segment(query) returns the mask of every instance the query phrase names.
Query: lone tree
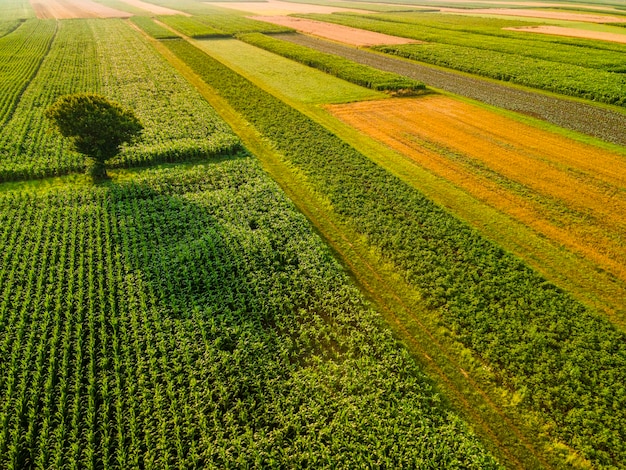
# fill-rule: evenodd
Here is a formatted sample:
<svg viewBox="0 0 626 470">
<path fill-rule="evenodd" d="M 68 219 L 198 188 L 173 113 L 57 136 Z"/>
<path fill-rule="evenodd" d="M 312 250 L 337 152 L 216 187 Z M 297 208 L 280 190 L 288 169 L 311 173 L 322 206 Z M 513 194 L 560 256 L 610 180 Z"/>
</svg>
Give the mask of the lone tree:
<svg viewBox="0 0 626 470">
<path fill-rule="evenodd" d="M 132 111 L 123 109 L 120 105 L 100 95 L 83 93 L 60 97 L 44 114 L 61 135 L 69 139 L 74 150 L 92 159 L 92 164 L 88 168 L 88 172 L 94 180 L 108 179 L 105 162 L 118 154 L 122 144 L 130 142 L 142 132 L 143 127 Z"/>
</svg>

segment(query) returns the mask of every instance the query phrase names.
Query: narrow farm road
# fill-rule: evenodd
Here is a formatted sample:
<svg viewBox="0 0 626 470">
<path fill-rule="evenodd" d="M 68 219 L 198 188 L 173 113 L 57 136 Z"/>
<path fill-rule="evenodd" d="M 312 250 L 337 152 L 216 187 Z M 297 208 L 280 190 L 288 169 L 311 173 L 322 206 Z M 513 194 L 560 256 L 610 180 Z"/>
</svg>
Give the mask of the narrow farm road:
<svg viewBox="0 0 626 470">
<path fill-rule="evenodd" d="M 280 34 L 282 39 L 324 52 L 334 54 L 379 69 L 400 74 L 423 82 L 430 86 L 509 110 L 532 116 L 564 128 L 592 136 L 614 144 L 626 145 L 626 114 L 580 102 L 555 97 L 511 87 L 490 81 L 432 67 L 339 44 L 300 34 Z"/>
</svg>

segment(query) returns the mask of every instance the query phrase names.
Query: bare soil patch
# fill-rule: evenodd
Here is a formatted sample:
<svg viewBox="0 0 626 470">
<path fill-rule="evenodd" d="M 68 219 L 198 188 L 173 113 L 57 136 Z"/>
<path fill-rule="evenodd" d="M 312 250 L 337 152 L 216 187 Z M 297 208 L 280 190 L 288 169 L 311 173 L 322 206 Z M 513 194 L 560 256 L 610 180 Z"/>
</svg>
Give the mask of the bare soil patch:
<svg viewBox="0 0 626 470">
<path fill-rule="evenodd" d="M 485 203 L 516 219 L 543 235 L 591 261 L 626 282 L 626 247 L 622 241 L 626 236 L 626 159 L 621 156 L 516 122 L 486 110 L 442 96 L 429 96 L 416 99 L 394 99 L 328 106 L 329 111 L 345 122 L 403 154 L 425 169 L 452 182 Z"/>
<path fill-rule="evenodd" d="M 366 47 L 378 45 L 390 45 L 399 44 L 418 43 L 419 41 L 373 32 L 358 29 L 340 25 L 331 24 L 313 20 L 281 16 L 256 16 L 254 19 L 292 28 L 297 31 L 333 41 L 359 47 Z"/>
<path fill-rule="evenodd" d="M 187 13 L 180 11 L 160 6 L 150 3 L 144 2 L 140 0 L 122 0 L 123 2 L 135 7 L 145 10 L 156 15 L 173 15 L 192 16 Z"/>
<path fill-rule="evenodd" d="M 114 9 L 90 0 L 31 0 L 31 4 L 38 19 L 51 19 L 96 18 L 126 18 L 132 16 L 132 14 L 124 11 Z"/>
<path fill-rule="evenodd" d="M 595 23 L 626 23 L 626 18 L 613 16 L 608 16 L 580 13 L 574 13 L 538 10 L 526 9 L 491 8 L 483 9 L 471 9 L 471 10 L 456 8 L 440 8 L 441 12 L 470 15 L 479 14 L 501 15 L 519 17 L 526 17 L 548 19 Z"/>
<path fill-rule="evenodd" d="M 280 16 L 295 13 L 305 14 L 312 13 L 328 14 L 336 12 L 347 11 L 362 13 L 371 13 L 370 11 L 348 8 L 335 7 L 300 3 L 294 3 L 278 0 L 270 0 L 263 2 L 211 2 L 210 6 L 217 6 L 225 8 L 229 8 L 252 13 L 256 15 L 273 16 Z"/>
<path fill-rule="evenodd" d="M 626 34 L 611 33 L 563 27 L 555 26 L 546 26 L 515 27 L 509 28 L 502 28 L 506 30 L 553 35 L 568 37 L 581 38 L 599 40 L 626 44 Z"/>
</svg>

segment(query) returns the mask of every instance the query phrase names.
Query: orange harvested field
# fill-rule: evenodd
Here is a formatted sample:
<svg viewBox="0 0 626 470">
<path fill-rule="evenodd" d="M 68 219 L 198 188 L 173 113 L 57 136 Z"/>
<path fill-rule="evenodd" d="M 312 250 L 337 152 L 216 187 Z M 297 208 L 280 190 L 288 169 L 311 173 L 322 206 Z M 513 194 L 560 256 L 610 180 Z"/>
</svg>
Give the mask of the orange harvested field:
<svg viewBox="0 0 626 470">
<path fill-rule="evenodd" d="M 408 39 L 379 33 L 362 30 L 345 26 L 326 23 L 318 21 L 284 16 L 256 16 L 254 19 L 292 28 L 300 32 L 342 43 L 359 47 L 365 47 L 379 45 L 387 45 L 417 43 L 418 41 Z"/>
<path fill-rule="evenodd" d="M 428 96 L 415 99 L 393 99 L 328 106 L 328 110 L 343 121 L 392 148 L 427 170 L 453 183 L 484 203 L 516 219 L 541 234 L 589 260 L 622 280 L 626 280 L 626 157 L 571 140 L 515 121 L 483 109 L 443 96 Z"/>
<path fill-rule="evenodd" d="M 38 19 L 47 19 L 51 18 L 56 19 L 91 18 L 102 18 L 119 17 L 126 18 L 133 15 L 130 13 L 108 7 L 90 0 L 31 0 L 31 4 Z"/>
<path fill-rule="evenodd" d="M 508 30 L 535 33 L 580 38 L 591 39 L 614 42 L 626 44 L 626 30 L 625 34 L 611 33 L 570 28 L 555 26 L 532 26 L 528 27 L 521 27 L 503 28 Z"/>
<path fill-rule="evenodd" d="M 252 13 L 256 15 L 274 16 L 285 15 L 296 13 L 306 14 L 307 13 L 313 13 L 328 14 L 342 11 L 344 12 L 349 11 L 361 13 L 372 13 L 368 11 L 349 8 L 345 8 L 299 3 L 293 3 L 277 0 L 269 0 L 264 2 L 211 2 L 210 5 L 219 7 L 235 9 Z"/>
<path fill-rule="evenodd" d="M 190 16 L 192 15 L 179 11 L 149 3 L 139 0 L 121 0 L 127 4 L 144 10 L 157 15 L 175 15 Z"/>
<path fill-rule="evenodd" d="M 484 9 L 470 9 L 472 10 L 457 8 L 440 8 L 440 12 L 471 15 L 478 14 L 501 15 L 519 17 L 526 17 L 548 19 L 595 23 L 626 23 L 626 18 L 622 17 L 597 15 L 594 14 L 547 11 L 527 9 L 490 8 Z"/>
</svg>

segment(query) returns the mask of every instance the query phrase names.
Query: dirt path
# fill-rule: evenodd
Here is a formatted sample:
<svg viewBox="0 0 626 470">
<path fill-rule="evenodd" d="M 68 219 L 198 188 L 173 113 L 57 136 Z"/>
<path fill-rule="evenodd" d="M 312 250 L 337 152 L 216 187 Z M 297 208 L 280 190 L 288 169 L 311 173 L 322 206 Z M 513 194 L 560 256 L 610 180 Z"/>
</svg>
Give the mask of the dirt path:
<svg viewBox="0 0 626 470">
<path fill-rule="evenodd" d="M 299 34 L 283 34 L 280 38 L 325 52 L 335 54 L 379 69 L 397 73 L 422 81 L 429 86 L 471 98 L 489 104 L 535 117 L 564 128 L 587 134 L 612 143 L 626 145 L 626 114 L 571 100 L 554 97 L 515 88 L 493 82 L 400 59 L 342 45 Z"/>
</svg>

